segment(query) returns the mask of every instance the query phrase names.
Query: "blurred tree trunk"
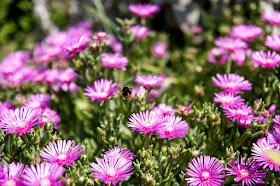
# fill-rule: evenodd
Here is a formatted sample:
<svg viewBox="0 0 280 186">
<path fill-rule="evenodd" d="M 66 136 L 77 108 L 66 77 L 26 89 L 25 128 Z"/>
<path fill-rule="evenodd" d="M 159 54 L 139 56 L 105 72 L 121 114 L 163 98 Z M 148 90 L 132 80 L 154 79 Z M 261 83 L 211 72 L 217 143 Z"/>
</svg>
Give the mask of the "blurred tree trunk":
<svg viewBox="0 0 280 186">
<path fill-rule="evenodd" d="M 40 25 L 42 29 L 46 34 L 50 34 L 54 33 L 58 31 L 58 29 L 53 23 L 50 18 L 50 15 L 47 6 L 47 1 L 49 0 L 32 0 L 33 4 L 34 4 L 33 9 L 34 7 L 34 13 L 37 18 L 37 20 Z"/>
</svg>

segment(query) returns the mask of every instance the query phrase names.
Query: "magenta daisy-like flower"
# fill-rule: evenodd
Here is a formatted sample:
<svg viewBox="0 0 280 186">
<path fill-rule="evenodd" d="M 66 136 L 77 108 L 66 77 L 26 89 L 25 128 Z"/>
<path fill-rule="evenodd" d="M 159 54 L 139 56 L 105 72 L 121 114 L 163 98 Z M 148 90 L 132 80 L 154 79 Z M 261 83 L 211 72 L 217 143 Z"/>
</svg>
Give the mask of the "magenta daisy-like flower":
<svg viewBox="0 0 280 186">
<path fill-rule="evenodd" d="M 265 45 L 274 50 L 280 51 L 280 35 L 276 34 L 272 35 L 270 35 L 266 36 L 266 39 L 264 43 Z"/>
<path fill-rule="evenodd" d="M 41 78 L 44 84 L 49 85 L 56 83 L 59 79 L 58 79 L 60 75 L 60 71 L 56 69 L 49 69 L 44 71 L 42 76 L 44 77 Z"/>
<path fill-rule="evenodd" d="M 111 37 L 113 38 L 108 38 L 105 40 L 106 44 L 107 45 L 108 45 L 112 48 L 114 52 L 119 53 L 123 52 L 122 51 L 122 43 L 118 41 L 115 37 Z"/>
<path fill-rule="evenodd" d="M 117 146 L 113 148 L 108 150 L 109 151 L 104 152 L 104 155 L 107 157 L 120 158 L 124 158 L 128 160 L 133 160 L 134 158 L 134 153 L 129 150 L 128 148 L 125 148 Z"/>
<path fill-rule="evenodd" d="M 251 127 L 251 125 L 253 121 L 254 120 L 256 119 L 252 116 L 254 115 L 250 115 L 248 116 L 244 119 L 240 119 L 238 123 L 241 127 L 242 127 L 248 128 L 250 125 Z"/>
<path fill-rule="evenodd" d="M 224 49 L 218 48 L 212 48 L 208 53 L 207 57 L 207 61 L 211 63 L 218 63 L 222 64 L 226 63 L 227 59 L 228 59 L 228 55 L 226 51 Z"/>
<path fill-rule="evenodd" d="M 268 51 L 266 54 L 264 51 L 257 51 L 252 54 L 252 63 L 255 64 L 262 66 L 264 68 L 273 68 L 278 66 L 280 62 L 280 55 L 275 52 Z"/>
<path fill-rule="evenodd" d="M 12 133 L 18 133 L 20 136 L 27 133 L 31 132 L 32 127 L 33 127 L 41 122 L 39 120 L 41 117 L 41 111 L 38 109 L 35 110 L 33 109 L 22 108 L 18 109 L 18 108 L 14 110 L 11 110 L 4 115 L 0 120 L 0 128 L 1 126 L 3 132 Z"/>
<path fill-rule="evenodd" d="M 246 51 L 242 49 L 240 49 L 235 51 L 234 51 L 230 53 L 230 59 L 235 62 L 239 65 L 243 65 L 245 61 L 246 57 Z"/>
<path fill-rule="evenodd" d="M 225 37 L 221 37 L 217 39 L 214 42 L 215 45 L 227 51 L 232 52 L 238 49 L 244 49 L 248 48 L 248 47 L 247 43 L 241 40 L 242 39 L 235 38 Z"/>
<path fill-rule="evenodd" d="M 0 185 L 3 186 L 18 186 L 22 185 L 22 181 L 21 178 L 24 172 L 24 168 L 25 168 L 24 164 L 18 163 L 16 164 L 13 162 L 8 165 L 10 166 L 7 166 L 4 162 L 3 166 L 0 166 L 0 174 L 1 176 L 0 181 Z"/>
<path fill-rule="evenodd" d="M 268 143 L 272 145 L 276 145 L 280 146 L 280 130 L 279 128 L 275 128 L 275 126 L 273 130 L 268 132 L 266 136 L 267 138 Z"/>
<path fill-rule="evenodd" d="M 255 25 L 246 25 L 241 24 L 233 26 L 232 30 L 231 30 L 230 34 L 232 37 L 241 39 L 246 41 L 250 41 L 258 37 L 264 33 L 264 32 L 263 28 L 259 27 Z"/>
<path fill-rule="evenodd" d="M 93 172 L 93 177 L 103 181 L 106 184 L 110 184 L 111 182 L 114 186 L 115 185 L 120 181 L 125 181 L 130 176 L 134 173 L 130 171 L 134 169 L 133 168 L 132 161 L 125 158 L 120 158 L 110 157 L 104 156 L 104 158 L 96 158 L 97 164 L 93 162 L 93 163 L 90 164 L 92 168 L 90 168 Z"/>
<path fill-rule="evenodd" d="M 129 5 L 129 11 L 139 16 L 140 17 L 146 18 L 151 16 L 160 11 L 161 10 L 159 6 L 158 5 L 148 4 L 136 4 L 132 5 Z"/>
<path fill-rule="evenodd" d="M 136 95 L 141 101 L 144 98 L 147 91 L 143 86 L 138 86 L 140 87 L 135 87 L 131 88 L 131 97 L 134 99 L 136 99 Z M 158 97 L 158 96 L 160 92 L 157 90 L 151 90 L 147 98 L 148 101 L 155 101 L 154 98 Z"/>
<path fill-rule="evenodd" d="M 236 176 L 234 179 L 235 182 L 238 182 L 242 180 L 242 186 L 247 185 L 264 184 L 265 182 L 261 179 L 266 177 L 266 171 L 264 170 L 258 170 L 260 167 L 260 165 L 254 161 L 251 161 L 250 158 L 245 159 L 247 158 L 238 157 L 236 164 L 233 159 L 232 162 L 233 163 L 228 163 L 229 167 L 227 169 L 226 167 L 227 175 L 232 175 Z"/>
<path fill-rule="evenodd" d="M 60 180 L 59 181 L 59 176 L 64 174 L 65 170 L 63 167 L 57 164 L 55 164 L 46 162 L 44 163 L 36 164 L 36 167 L 33 165 L 30 166 L 30 168 L 28 167 L 25 168 L 25 173 L 22 178 L 23 178 L 23 182 L 25 186 L 60 186 L 64 185 L 64 180 L 68 178 L 64 178 Z"/>
<path fill-rule="evenodd" d="M 144 134 L 150 133 L 152 136 L 152 133 L 158 129 L 164 122 L 164 121 L 160 115 L 157 115 L 152 113 L 148 111 L 144 112 L 136 113 L 134 113 L 128 118 L 129 122 L 127 122 L 127 126 L 134 130 L 134 131 L 138 131 Z"/>
<path fill-rule="evenodd" d="M 9 110 L 14 108 L 14 105 L 8 102 L 1 102 L 0 100 L 0 118 L 5 115 L 5 112 L 6 114 Z"/>
<path fill-rule="evenodd" d="M 119 68 L 123 70 L 126 70 L 126 67 L 129 62 L 128 58 L 123 56 L 119 53 L 114 53 L 112 54 L 108 53 L 104 53 L 101 59 L 101 63 L 102 63 L 104 67 L 113 68 Z"/>
<path fill-rule="evenodd" d="M 82 36 L 78 36 L 71 38 L 66 44 L 65 42 L 65 47 L 67 51 L 74 53 L 78 52 L 85 48 L 87 45 L 91 40 L 89 36 L 87 35 L 80 35 Z"/>
<path fill-rule="evenodd" d="M 217 186 L 221 185 L 225 181 L 222 179 L 226 177 L 226 175 L 221 175 L 224 171 L 224 167 L 217 158 L 208 156 L 199 156 L 201 157 L 194 158 L 192 159 L 192 163 L 189 162 L 189 169 L 187 169 L 187 175 L 191 178 L 186 178 L 185 180 L 187 181 L 190 186 L 208 186 L 213 185 Z"/>
<path fill-rule="evenodd" d="M 280 25 L 280 12 L 278 11 L 266 11 L 262 13 L 261 18 L 263 20 L 273 25 Z"/>
<path fill-rule="evenodd" d="M 218 93 L 214 93 L 215 95 L 214 100 L 213 98 L 214 103 L 221 103 L 223 108 L 228 108 L 226 107 L 234 106 L 243 105 L 245 100 L 243 99 L 239 96 L 237 96 L 232 93 L 229 93 L 222 92 Z"/>
<path fill-rule="evenodd" d="M 129 29 L 129 32 L 135 35 L 136 35 L 136 36 L 135 40 L 138 41 L 142 38 L 145 37 L 150 36 L 150 32 L 148 28 L 143 26 L 137 25 L 133 25 L 135 26 L 131 26 Z"/>
<path fill-rule="evenodd" d="M 212 77 L 213 83 L 214 86 L 219 87 L 223 89 L 227 92 L 231 92 L 235 94 L 240 93 L 242 93 L 243 90 L 251 90 L 252 88 L 252 84 L 242 76 L 240 76 L 236 74 L 228 74 L 220 75 L 222 74 L 217 74 L 217 79 L 214 77 Z"/>
<path fill-rule="evenodd" d="M 51 102 L 51 96 L 44 94 L 34 94 L 36 95 L 32 95 L 28 98 L 27 99 L 24 104 L 24 107 L 32 109 L 45 109 L 45 108 L 50 106 Z"/>
<path fill-rule="evenodd" d="M 108 99 L 117 94 L 116 90 L 119 88 L 119 84 L 117 83 L 113 83 L 113 82 L 111 79 L 110 81 L 106 79 L 102 79 L 94 82 L 92 87 L 87 86 L 85 89 L 86 93 L 83 94 L 87 96 L 87 98 L 92 98 L 92 101 L 98 100 L 100 101 L 104 101 Z"/>
<path fill-rule="evenodd" d="M 55 110 L 51 110 L 50 108 L 46 108 L 42 114 L 42 122 L 40 124 L 43 128 L 45 124 L 45 122 L 50 123 L 48 122 L 52 121 L 54 122 L 54 126 L 53 128 L 57 129 L 57 124 L 61 121 L 60 117 Z"/>
<path fill-rule="evenodd" d="M 55 143 L 56 142 L 50 142 L 45 148 L 44 146 L 44 151 L 42 151 L 41 150 L 40 155 L 43 159 L 43 161 L 47 161 L 53 163 L 57 163 L 60 165 L 67 165 L 72 166 L 75 161 L 76 160 L 80 157 L 83 152 L 83 148 L 79 145 L 75 146 L 75 141 L 67 140 L 69 141 L 64 140 L 60 140 Z"/>
<path fill-rule="evenodd" d="M 174 109 L 174 108 L 170 106 L 165 104 L 166 103 L 163 103 L 159 104 L 160 105 L 154 107 L 151 109 L 151 113 L 153 113 L 157 115 L 164 116 L 168 116 L 175 115 L 175 110 L 177 109 Z"/>
<path fill-rule="evenodd" d="M 159 58 L 163 58 L 167 55 L 167 51 L 168 47 L 167 43 L 156 43 L 158 44 L 154 44 L 152 47 L 152 49 L 151 49 L 154 55 Z"/>
<path fill-rule="evenodd" d="M 275 123 L 274 128 L 278 128 L 280 131 L 280 115 L 275 115 L 275 118 L 272 119 L 274 123 Z"/>
<path fill-rule="evenodd" d="M 69 83 L 75 80 L 76 80 L 77 76 L 77 74 L 72 68 L 68 68 L 62 71 L 60 71 L 59 80 L 61 83 Z"/>
<path fill-rule="evenodd" d="M 230 118 L 233 122 L 237 120 L 246 120 L 252 116 L 253 116 L 253 111 L 252 107 L 251 107 L 247 105 L 237 105 L 239 106 L 227 107 L 229 108 L 224 108 L 225 116 L 226 114 L 227 118 Z"/>
<path fill-rule="evenodd" d="M 137 75 L 134 81 L 135 82 L 141 84 L 141 85 L 146 87 L 148 90 L 151 86 L 152 87 L 162 86 L 162 84 L 165 79 L 165 75 L 148 76 L 142 75 Z"/>
<path fill-rule="evenodd" d="M 262 138 L 258 140 L 257 143 L 253 143 L 252 151 L 252 155 L 255 161 L 259 163 L 264 169 L 268 167 L 271 170 L 275 170 L 276 172 L 280 171 L 280 167 L 279 166 L 271 156 L 272 155 L 276 153 L 280 154 L 280 147 L 279 145 L 275 145 L 269 144 L 269 143 L 266 138 Z"/>
<path fill-rule="evenodd" d="M 176 137 L 184 138 L 189 129 L 188 123 L 186 121 L 182 121 L 182 118 L 180 117 L 170 116 L 166 116 L 164 117 L 165 121 L 159 128 L 157 131 L 157 134 L 158 132 L 160 138 L 164 139 L 166 138 L 171 139 L 178 138 Z"/>
</svg>

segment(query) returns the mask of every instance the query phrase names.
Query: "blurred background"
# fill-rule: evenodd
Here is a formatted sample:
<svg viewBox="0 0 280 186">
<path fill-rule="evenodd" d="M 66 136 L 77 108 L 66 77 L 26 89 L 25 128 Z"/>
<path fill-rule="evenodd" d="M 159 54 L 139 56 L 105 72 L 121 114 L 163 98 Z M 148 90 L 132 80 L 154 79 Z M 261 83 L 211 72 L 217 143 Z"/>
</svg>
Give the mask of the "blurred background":
<svg viewBox="0 0 280 186">
<path fill-rule="evenodd" d="M 128 5 L 138 3 L 148 3 L 159 4 L 163 10 L 158 14 L 149 22 L 149 26 L 155 30 L 169 35 L 170 41 L 169 40 L 170 48 L 183 47 L 188 44 L 188 33 L 199 31 L 200 28 L 195 25 L 200 25 L 202 29 L 194 41 L 201 48 L 209 47 L 207 43 L 211 43 L 216 36 L 220 35 L 227 34 L 233 24 L 244 23 L 248 24 L 252 23 L 263 24 L 259 19 L 261 11 L 265 9 L 272 9 L 279 10 L 279 0 L 256 1 L 258 0 L 149 0 L 143 0 L 139 1 L 133 0 L 0 0 L 0 59 L 12 51 L 21 50 L 32 49 L 36 42 L 40 41 L 47 35 L 64 29 L 81 21 L 91 21 L 94 26 L 94 30 L 104 30 L 110 33 L 114 30 L 111 23 L 116 21 L 116 17 L 125 18 L 129 18 L 133 16 L 128 11 Z"/>
</svg>

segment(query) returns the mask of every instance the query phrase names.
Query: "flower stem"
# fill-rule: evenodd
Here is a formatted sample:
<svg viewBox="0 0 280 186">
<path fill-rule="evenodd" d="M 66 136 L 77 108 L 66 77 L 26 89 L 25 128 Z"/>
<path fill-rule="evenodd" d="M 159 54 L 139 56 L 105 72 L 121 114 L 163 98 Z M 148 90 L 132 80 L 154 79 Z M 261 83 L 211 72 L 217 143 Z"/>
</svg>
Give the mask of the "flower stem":
<svg viewBox="0 0 280 186">
<path fill-rule="evenodd" d="M 148 133 L 145 137 L 144 148 L 147 149 L 149 145 L 149 141 L 151 134 Z"/>
<path fill-rule="evenodd" d="M 228 60 L 226 68 L 226 72 L 227 74 L 231 72 L 232 61 L 230 60 Z"/>
</svg>

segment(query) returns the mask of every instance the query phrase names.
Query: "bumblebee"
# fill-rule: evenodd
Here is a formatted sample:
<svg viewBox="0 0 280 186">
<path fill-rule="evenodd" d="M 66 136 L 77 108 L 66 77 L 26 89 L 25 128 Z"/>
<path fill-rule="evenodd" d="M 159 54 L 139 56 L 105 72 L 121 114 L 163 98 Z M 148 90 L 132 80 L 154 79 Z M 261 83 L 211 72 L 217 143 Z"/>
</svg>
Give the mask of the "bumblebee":
<svg viewBox="0 0 280 186">
<path fill-rule="evenodd" d="M 122 94 L 126 100 L 130 100 L 131 98 L 131 92 L 129 88 L 128 87 L 124 87 L 122 91 Z"/>
</svg>

